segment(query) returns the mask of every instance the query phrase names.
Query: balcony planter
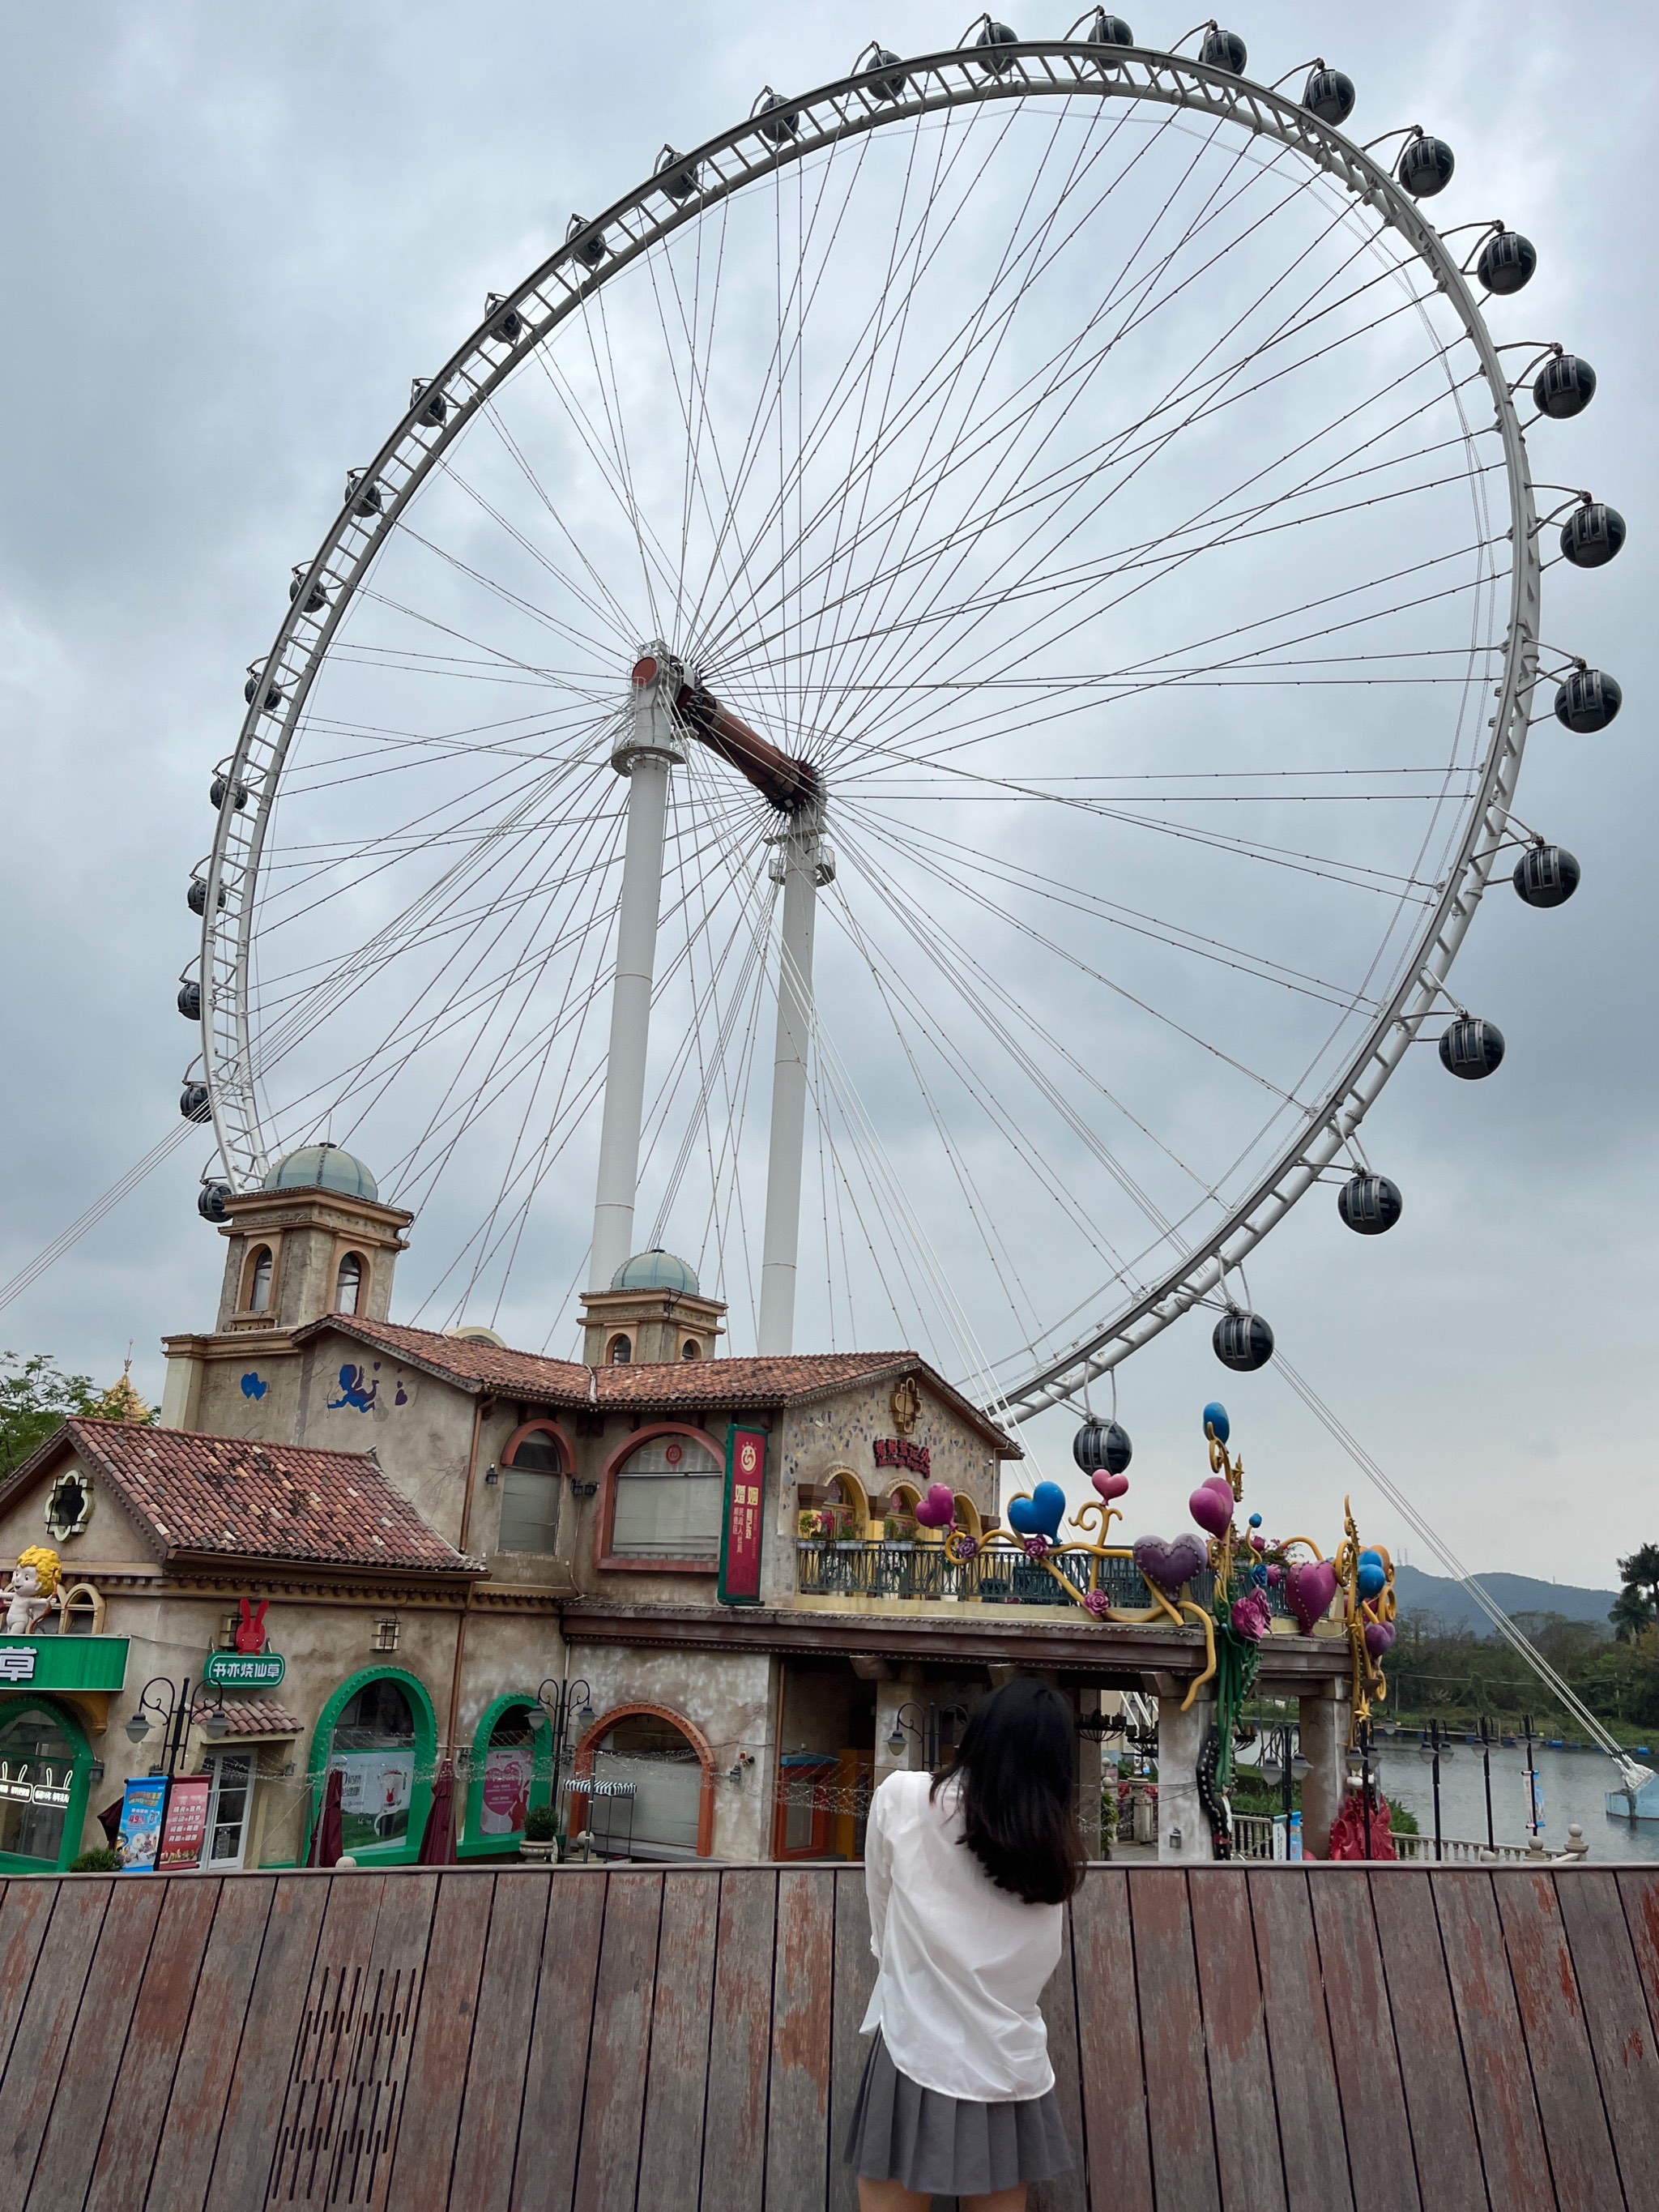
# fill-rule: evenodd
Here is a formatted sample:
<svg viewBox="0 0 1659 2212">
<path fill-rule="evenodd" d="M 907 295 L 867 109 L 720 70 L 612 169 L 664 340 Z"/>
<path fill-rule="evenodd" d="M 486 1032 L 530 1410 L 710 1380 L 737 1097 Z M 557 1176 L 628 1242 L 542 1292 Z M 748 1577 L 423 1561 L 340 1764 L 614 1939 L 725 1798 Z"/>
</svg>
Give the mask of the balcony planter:
<svg viewBox="0 0 1659 2212">
<path fill-rule="evenodd" d="M 556 1859 L 559 1848 L 558 1840 L 556 1837 L 544 1840 L 523 1838 L 518 1847 L 518 1855 L 521 1860 L 531 1863 L 547 1863 Z"/>
</svg>

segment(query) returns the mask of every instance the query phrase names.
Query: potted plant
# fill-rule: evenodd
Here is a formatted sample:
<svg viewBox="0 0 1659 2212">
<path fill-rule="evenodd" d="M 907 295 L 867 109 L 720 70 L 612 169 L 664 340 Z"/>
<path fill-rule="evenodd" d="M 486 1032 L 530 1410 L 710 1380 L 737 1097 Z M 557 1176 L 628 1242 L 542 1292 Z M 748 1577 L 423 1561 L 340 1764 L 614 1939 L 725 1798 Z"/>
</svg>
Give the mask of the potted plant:
<svg viewBox="0 0 1659 2212">
<path fill-rule="evenodd" d="M 884 1516 L 883 1525 L 884 1541 L 909 1548 L 913 1547 L 915 1534 L 915 1523 L 908 1515 L 890 1511 Z"/>
<path fill-rule="evenodd" d="M 556 1857 L 558 1847 L 557 1816 L 551 1803 L 530 1807 L 526 1815 L 522 1838 L 518 1848 L 520 1858 L 532 1862 L 547 1862 Z"/>
<path fill-rule="evenodd" d="M 824 1524 L 826 1516 L 818 1510 L 808 1508 L 800 1510 L 798 1516 L 798 1539 L 802 1541 L 821 1540 L 826 1533 Z"/>
</svg>

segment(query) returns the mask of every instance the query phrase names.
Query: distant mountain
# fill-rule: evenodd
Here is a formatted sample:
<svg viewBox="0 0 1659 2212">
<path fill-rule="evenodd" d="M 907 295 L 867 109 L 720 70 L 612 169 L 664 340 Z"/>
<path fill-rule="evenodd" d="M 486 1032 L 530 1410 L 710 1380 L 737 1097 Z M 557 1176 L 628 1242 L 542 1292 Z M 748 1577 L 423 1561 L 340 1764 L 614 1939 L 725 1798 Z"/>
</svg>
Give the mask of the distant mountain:
<svg viewBox="0 0 1659 2212">
<path fill-rule="evenodd" d="M 1476 1577 L 1488 1594 L 1507 1613 L 1553 1612 L 1570 1620 L 1588 1622 L 1607 1630 L 1608 1613 L 1619 1595 L 1615 1590 L 1580 1588 L 1510 1573 L 1497 1572 Z M 1419 1611 L 1436 1615 L 1449 1630 L 1468 1629 L 1478 1636 L 1496 1632 L 1463 1585 L 1449 1577 L 1431 1575 L 1407 1565 L 1397 1565 L 1395 1571 L 1395 1596 L 1401 1613 Z"/>
</svg>

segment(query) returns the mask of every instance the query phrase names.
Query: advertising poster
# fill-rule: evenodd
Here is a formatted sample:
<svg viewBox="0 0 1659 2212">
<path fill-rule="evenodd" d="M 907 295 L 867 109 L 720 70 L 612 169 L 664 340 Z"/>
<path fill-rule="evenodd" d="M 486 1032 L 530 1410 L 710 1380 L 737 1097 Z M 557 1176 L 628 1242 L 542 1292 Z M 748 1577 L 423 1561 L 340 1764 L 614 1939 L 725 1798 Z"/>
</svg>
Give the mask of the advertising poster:
<svg viewBox="0 0 1659 2212">
<path fill-rule="evenodd" d="M 528 1808 L 534 1765 L 532 1747 L 528 1744 L 492 1743 L 487 1750 L 482 1782 L 480 1828 L 485 1834 L 507 1835 L 522 1829 Z"/>
<path fill-rule="evenodd" d="M 198 1867 L 201 1858 L 212 1783 L 210 1777 L 191 1777 L 174 1779 L 167 1793 L 156 1863 L 158 1871 L 170 1871 Z"/>
<path fill-rule="evenodd" d="M 117 1846 L 124 1872 L 155 1872 L 168 1784 L 164 1775 L 130 1778 L 125 1783 Z"/>
<path fill-rule="evenodd" d="M 380 1843 L 401 1840 L 406 1836 L 414 1775 L 415 1753 L 414 1747 L 337 1753 L 330 1765 L 342 1772 L 342 1819 L 343 1848 L 348 1853 Z"/>
<path fill-rule="evenodd" d="M 733 1426 L 728 1432 L 718 1596 L 722 1604 L 757 1604 L 760 1601 L 762 1508 L 768 1437 L 765 1431 Z"/>
</svg>

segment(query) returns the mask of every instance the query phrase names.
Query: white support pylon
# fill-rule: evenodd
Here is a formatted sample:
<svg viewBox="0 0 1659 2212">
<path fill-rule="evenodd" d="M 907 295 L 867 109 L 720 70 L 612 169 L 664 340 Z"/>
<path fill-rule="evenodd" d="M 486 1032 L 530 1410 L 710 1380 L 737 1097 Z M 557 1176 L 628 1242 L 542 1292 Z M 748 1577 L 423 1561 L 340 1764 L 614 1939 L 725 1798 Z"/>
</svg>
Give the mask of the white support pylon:
<svg viewBox="0 0 1659 2212">
<path fill-rule="evenodd" d="M 758 1327 L 758 1351 L 763 1355 L 790 1353 L 793 1345 L 808 1064 L 813 1019 L 812 969 L 817 891 L 834 877 L 834 858 L 821 834 L 822 810 L 815 805 L 798 816 L 781 840 L 773 874 L 781 873 L 783 890 L 777 1015 Z"/>
<path fill-rule="evenodd" d="M 611 766 L 629 779 L 623 879 L 617 921 L 616 963 L 592 1233 L 591 1288 L 605 1291 L 632 1252 L 655 949 L 659 926 L 669 771 L 686 757 L 672 710 L 682 678 L 678 665 L 659 643 L 646 647 L 633 672 L 629 726 L 612 751 Z"/>
</svg>

